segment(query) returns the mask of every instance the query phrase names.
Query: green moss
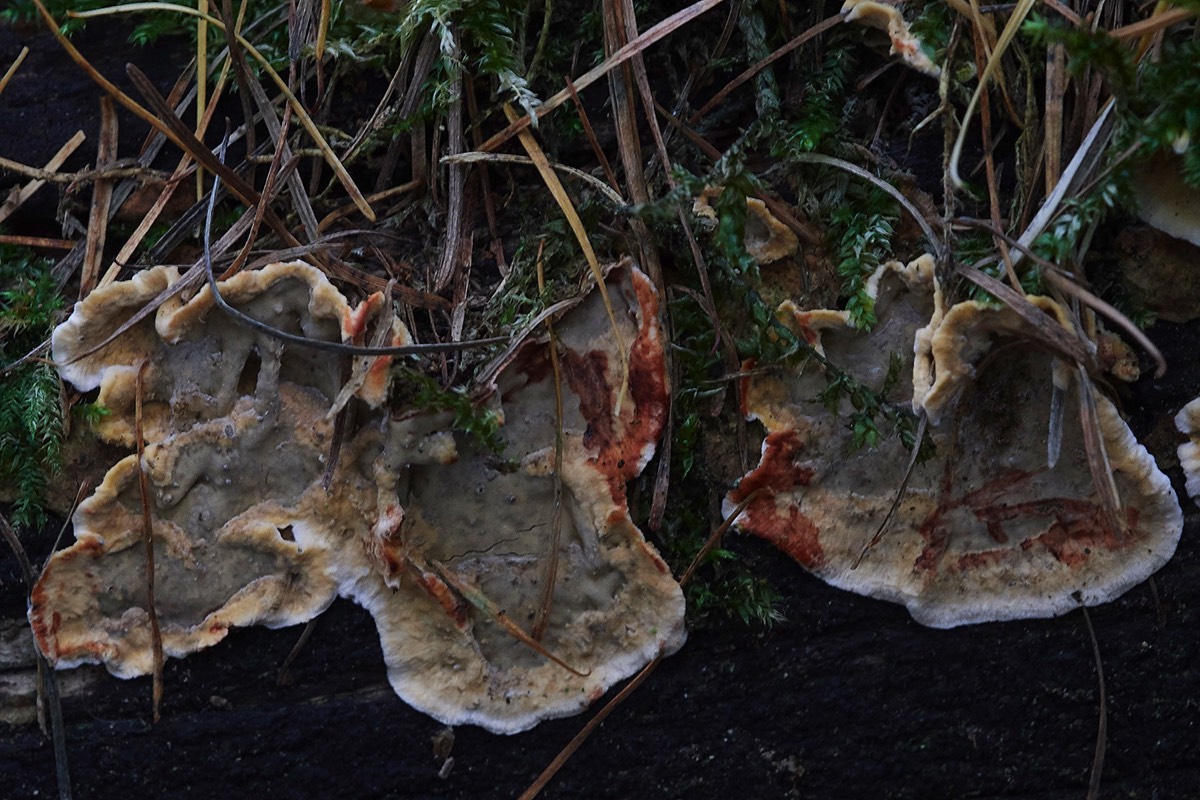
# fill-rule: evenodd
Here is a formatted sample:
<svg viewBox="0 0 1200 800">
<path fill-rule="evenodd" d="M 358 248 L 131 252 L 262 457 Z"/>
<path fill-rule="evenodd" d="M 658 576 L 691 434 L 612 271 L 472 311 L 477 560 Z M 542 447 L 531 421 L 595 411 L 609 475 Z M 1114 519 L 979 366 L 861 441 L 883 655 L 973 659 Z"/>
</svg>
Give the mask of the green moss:
<svg viewBox="0 0 1200 800">
<path fill-rule="evenodd" d="M 62 441 L 64 433 L 59 379 L 54 367 L 42 358 L 31 358 L 8 373 L 0 383 L 0 483 L 16 490 L 11 520 L 17 527 L 41 525 L 45 518 L 43 505 L 48 476 L 60 467 Z M 0 246 L 0 329 L 0 365 L 7 367 L 33 351 L 48 337 L 62 303 L 48 263 L 23 247 Z"/>
</svg>

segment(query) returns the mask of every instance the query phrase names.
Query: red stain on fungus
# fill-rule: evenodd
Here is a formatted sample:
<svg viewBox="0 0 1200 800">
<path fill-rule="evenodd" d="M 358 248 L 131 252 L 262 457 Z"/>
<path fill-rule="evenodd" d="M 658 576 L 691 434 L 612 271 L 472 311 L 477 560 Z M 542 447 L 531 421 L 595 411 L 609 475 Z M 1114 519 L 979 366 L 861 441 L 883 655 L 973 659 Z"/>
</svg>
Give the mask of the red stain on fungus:
<svg viewBox="0 0 1200 800">
<path fill-rule="evenodd" d="M 459 628 L 463 628 L 467 623 L 467 615 L 465 607 L 448 585 L 437 576 L 427 572 L 422 572 L 417 574 L 417 582 L 426 593 L 438 603 Z"/>
<path fill-rule="evenodd" d="M 764 443 L 763 455 L 759 466 L 743 478 L 730 494 L 731 501 L 739 503 L 759 488 L 767 490 L 772 494 L 782 493 L 799 486 L 808 486 L 815 473 L 812 468 L 796 462 L 804 447 L 799 435 L 795 431 L 786 430 L 769 434 Z"/>
<path fill-rule="evenodd" d="M 816 569 L 825 563 L 825 555 L 820 540 L 820 531 L 793 501 L 781 504 L 779 497 L 798 487 L 809 485 L 815 473 L 813 469 L 796 461 L 805 448 L 798 434 L 792 430 L 768 434 L 760 466 L 744 477 L 730 494 L 731 502 L 740 503 L 757 490 L 763 490 L 761 494 L 752 501 L 743 513 L 743 527 L 770 542 L 787 553 L 806 568 Z"/>
<path fill-rule="evenodd" d="M 535 384 L 548 379 L 552 371 L 552 366 L 547 348 L 534 342 L 530 342 L 518 349 L 512 361 L 506 369 L 510 369 L 526 377 L 525 385 Z"/>
<path fill-rule="evenodd" d="M 797 329 L 795 332 L 802 337 L 807 344 L 814 345 L 819 341 L 820 337 L 819 333 L 811 327 L 811 312 L 802 311 L 798 311 L 793 314 Z"/>
<path fill-rule="evenodd" d="M 625 503 L 625 483 L 639 474 L 652 447 L 662 433 L 667 415 L 668 390 L 664 356 L 657 318 L 658 300 L 652 284 L 641 273 L 629 272 L 633 298 L 625 290 L 625 302 L 636 299 L 637 310 L 627 312 L 638 319 L 638 333 L 629 345 L 627 384 L 622 388 L 620 367 L 601 349 L 583 353 L 565 351 L 560 362 L 564 379 L 577 400 L 580 413 L 588 423 L 583 438 L 584 446 L 592 453 L 591 464 L 607 479 L 613 500 L 623 508 Z M 611 292 L 625 278 L 618 269 L 609 274 L 608 288 Z"/>
<path fill-rule="evenodd" d="M 578 399 L 580 413 L 589 424 L 584 434 L 584 445 L 593 450 L 604 450 L 614 444 L 614 428 L 613 411 L 617 387 L 610 386 L 606 375 L 608 358 L 604 352 L 596 350 L 581 354 L 566 350 L 561 360 L 563 375 L 572 391 Z"/>
<path fill-rule="evenodd" d="M 783 512 L 773 506 L 772 500 L 754 501 L 746 512 L 747 524 L 755 533 L 785 552 L 804 567 L 814 570 L 820 568 L 825 562 L 824 550 L 820 542 L 820 532 L 812 521 L 793 504 L 789 504 Z"/>
<path fill-rule="evenodd" d="M 1131 535 L 1120 537 L 1110 529 L 1106 522 L 1102 507 L 1098 504 L 1081 501 L 1060 501 L 1064 506 L 1055 516 L 1055 521 L 1045 533 L 1021 544 L 1027 549 L 1036 543 L 1046 548 L 1061 562 L 1070 568 L 1081 567 L 1096 550 L 1117 551 L 1128 545 L 1137 538 L 1135 525 L 1137 517 L 1137 509 L 1130 509 L 1126 512 Z"/>
<path fill-rule="evenodd" d="M 355 308 L 344 311 L 341 323 L 343 337 L 347 340 L 353 341 L 360 338 L 364 333 L 367 321 L 371 317 L 375 310 L 381 306 L 384 299 L 381 292 L 375 292 Z"/>
<path fill-rule="evenodd" d="M 1109 529 L 1101 505 L 1091 500 L 1061 497 L 1044 497 L 1021 502 L 1004 502 L 1002 497 L 1035 473 L 1016 471 L 1005 474 L 957 499 L 944 500 L 921 525 L 920 534 L 927 543 L 913 566 L 915 570 L 935 572 L 941 568 L 951 533 L 942 518 L 949 510 L 966 506 L 983 525 L 993 543 L 1009 546 L 959 553 L 944 567 L 954 571 L 975 570 L 990 566 L 1036 547 L 1043 547 L 1068 568 L 1081 568 L 1096 550 L 1118 550 L 1141 535 L 1136 532 L 1137 509 L 1126 509 L 1129 536 L 1123 537 Z M 1016 542 L 1005 528 L 1007 522 L 1032 520 L 1045 520 L 1045 531 Z"/>
<path fill-rule="evenodd" d="M 743 374 L 737 381 L 737 391 L 739 411 L 743 418 L 749 418 L 751 413 L 749 405 L 750 389 L 752 379 L 748 373 L 756 366 L 756 359 L 752 358 L 748 358 L 742 362 L 740 369 Z"/>
</svg>

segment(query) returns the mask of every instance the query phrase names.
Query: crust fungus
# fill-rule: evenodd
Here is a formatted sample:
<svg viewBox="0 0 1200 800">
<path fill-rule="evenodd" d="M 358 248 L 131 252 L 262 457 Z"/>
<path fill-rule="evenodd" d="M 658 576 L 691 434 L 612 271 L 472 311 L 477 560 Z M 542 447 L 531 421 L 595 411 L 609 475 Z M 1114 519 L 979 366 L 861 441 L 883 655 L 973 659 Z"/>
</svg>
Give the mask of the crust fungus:
<svg viewBox="0 0 1200 800">
<path fill-rule="evenodd" d="M 771 213 L 765 202 L 758 198 L 748 197 L 746 201 L 747 209 L 743 244 L 748 254 L 760 265 L 766 265 L 794 255 L 799 248 L 799 240 L 795 232 Z M 693 204 L 693 213 L 714 227 L 718 221 L 717 211 L 711 201 L 723 192 L 723 187 L 710 187 L 704 189 Z"/>
<path fill-rule="evenodd" d="M 665 422 L 666 385 L 654 290 L 643 274 L 627 267 L 611 272 L 606 289 L 618 321 L 615 335 L 599 293 L 594 291 L 554 327 L 554 339 L 526 342 L 499 371 L 495 390 L 503 415 L 504 459 L 487 453 L 456 435 L 451 463 L 417 466 L 398 472 L 381 462 L 393 457 L 385 450 L 375 472 L 401 476 L 391 491 L 380 491 L 380 503 L 403 509 L 402 515 L 381 511 L 370 550 L 387 587 L 359 599 L 376 615 L 393 686 L 412 704 L 449 724 L 473 723 L 505 733 L 524 730 L 543 718 L 574 713 L 657 655 L 675 651 L 684 641 L 682 593 L 666 566 L 629 519 L 624 484 L 644 468 Z M 551 347 L 557 347 L 562 385 L 561 445 L 555 445 L 559 421 Z M 551 660 L 510 631 L 517 626 L 555 659 Z"/>
<path fill-rule="evenodd" d="M 1186 478 L 1186 493 L 1200 504 L 1200 397 L 1185 405 L 1176 417 L 1175 422 L 1180 432 L 1188 436 L 1190 441 L 1179 446 L 1178 457 Z"/>
<path fill-rule="evenodd" d="M 1182 528 L 1182 515 L 1170 484 L 1106 398 L 1096 397 L 1096 416 L 1120 505 L 1120 530 L 1112 530 L 1106 508 L 1093 486 L 1079 413 L 1062 413 L 1060 449 L 1052 456 L 1046 444 L 1057 421 L 1053 406 L 1077 407 L 1080 390 L 1074 372 L 1055 365 L 1056 357 L 1020 338 L 1021 320 L 1012 310 L 966 302 L 944 310 L 928 257 L 907 266 L 884 264 L 871 280 L 878 324 L 868 332 L 857 331 L 844 311 L 799 311 L 789 303 L 780 308 L 781 320 L 854 383 L 879 393 L 896 418 L 906 406 L 926 413 L 933 454 L 915 464 L 906 486 L 901 485 L 912 455 L 893 428 L 873 447 L 853 448 L 854 431 L 844 421 L 855 410 L 844 396 L 833 414 L 822 401 L 831 376 L 813 359 L 797 371 L 751 378 L 745 385 L 746 413 L 768 429 L 761 461 L 726 499 L 727 510 L 762 488 L 737 521 L 742 528 L 768 539 L 831 585 L 905 605 L 918 622 L 935 627 L 1061 614 L 1083 604 L 1106 603 L 1150 575 L 1172 555 Z M 1057 320 L 1066 314 L 1047 298 L 1027 299 Z M 876 535 L 896 502 L 888 526 Z"/>
<path fill-rule="evenodd" d="M 547 718 L 574 713 L 657 655 L 675 651 L 683 642 L 683 593 L 628 516 L 624 486 L 648 461 L 665 419 L 666 385 L 654 290 L 642 274 L 628 266 L 614 270 L 605 289 L 616 311 L 614 333 L 597 290 L 555 324 L 556 341 L 526 341 L 498 371 L 493 393 L 505 419 L 503 455 L 484 452 L 451 430 L 448 414 L 367 412 L 328 470 L 341 370 L 339 361 L 230 323 L 216 310 L 206 287 L 189 301 L 174 300 L 92 355 L 80 355 L 131 319 L 141 306 L 179 278 L 173 269 L 159 268 L 93 293 L 55 334 L 55 356 L 66 378 L 83 389 L 96 388 L 112 413 L 100 433 L 109 440 L 131 443 L 137 369 L 144 363 L 145 473 L 152 503 L 156 602 L 164 653 L 177 657 L 214 644 L 234 625 L 291 625 L 313 618 L 340 594 L 365 605 L 377 621 L 391 683 L 405 701 L 449 724 L 471 723 L 510 734 Z M 30 615 L 40 649 L 58 667 L 99 661 L 122 678 L 148 673 L 153 665 L 137 455 L 120 461 L 75 515 L 76 544 L 54 555 L 35 588 Z M 224 281 L 221 295 L 241 310 L 278 328 L 319 340 L 358 339 L 380 299 L 353 310 L 317 269 L 285 263 Z M 384 400 L 386 369 L 369 360 L 350 387 L 368 407 Z M 561 450 L 556 448 L 555 371 L 546 367 L 551 346 L 561 353 L 564 401 Z M 384 321 L 395 342 L 409 341 L 401 325 Z"/>
<path fill-rule="evenodd" d="M 1176 238 L 1200 245 L 1200 191 L 1183 180 L 1181 158 L 1160 154 L 1138 167 L 1134 174 L 1133 189 L 1141 218 L 1155 228 Z"/>
<path fill-rule="evenodd" d="M 306 621 L 327 607 L 338 591 L 330 547 L 337 530 L 335 502 L 317 495 L 332 432 L 325 413 L 337 389 L 338 364 L 306 350 L 286 348 L 265 335 L 230 323 L 215 307 L 207 286 L 188 302 L 174 298 L 103 348 L 86 352 L 125 325 L 144 304 L 179 279 L 174 268 L 159 267 L 92 293 L 54 333 L 53 354 L 65 378 L 83 390 L 100 388 L 99 402 L 110 411 L 97 428 L 102 439 L 132 446 L 137 375 L 143 364 L 144 460 L 151 500 L 158 612 L 165 654 L 181 656 L 220 641 L 231 626 L 263 624 L 275 627 Z M 76 544 L 53 557 L 35 588 L 31 619 L 42 651 L 59 667 L 97 660 L 122 677 L 147 673 L 152 666 L 137 455 L 130 455 L 115 465 L 75 515 Z M 353 315 L 347 303 L 317 269 L 291 262 L 241 274 L 222 284 L 227 301 L 281 329 L 331 342 Z"/>
<path fill-rule="evenodd" d="M 891 54 L 900 55 L 903 61 L 911 67 L 927 75 L 936 78 L 940 76 L 940 68 L 931 61 L 924 51 L 919 40 L 914 36 L 898 8 L 885 2 L 877 2 L 873 0 L 846 0 L 841 9 L 841 13 L 845 22 L 855 22 L 887 32 L 891 45 Z"/>
<path fill-rule="evenodd" d="M 1118 233 L 1114 242 L 1118 259 L 1129 266 L 1122 270 L 1122 281 L 1133 302 L 1160 317 L 1173 322 L 1186 322 L 1200 315 L 1200 278 L 1195 267 L 1200 236 L 1200 190 L 1187 184 L 1182 177 L 1182 161 L 1172 154 L 1160 154 L 1132 170 L 1132 185 L 1140 218 L 1148 224 L 1124 226 Z"/>
</svg>

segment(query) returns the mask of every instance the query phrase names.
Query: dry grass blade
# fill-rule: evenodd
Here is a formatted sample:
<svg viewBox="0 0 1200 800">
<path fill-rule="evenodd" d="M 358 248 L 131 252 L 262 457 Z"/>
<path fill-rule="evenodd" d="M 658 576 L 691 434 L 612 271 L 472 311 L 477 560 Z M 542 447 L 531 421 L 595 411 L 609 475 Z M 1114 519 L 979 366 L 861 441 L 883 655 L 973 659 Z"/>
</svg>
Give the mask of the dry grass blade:
<svg viewBox="0 0 1200 800">
<path fill-rule="evenodd" d="M 1124 538 L 1125 528 L 1121 520 L 1121 502 L 1104 442 L 1098 415 L 1094 383 L 1081 365 L 1077 369 L 1080 419 L 1084 443 L 1093 484 L 1099 497 L 1106 522 L 1109 528 L 1118 539 Z"/>
<path fill-rule="evenodd" d="M 1174 24 L 1185 21 L 1195 16 L 1198 12 L 1193 8 L 1172 8 L 1165 10 L 1163 4 L 1159 3 L 1155 13 L 1149 17 L 1108 32 L 1109 36 L 1121 40 L 1143 36 L 1150 36 Z"/>
<path fill-rule="evenodd" d="M 1134 322 L 1117 309 L 1088 290 L 1054 270 L 1046 270 L 1042 273 L 1045 280 L 1064 294 L 1075 298 L 1117 325 L 1147 353 L 1156 363 L 1155 378 L 1161 378 L 1165 374 L 1167 366 L 1165 358 L 1159 349 Z"/>
<path fill-rule="evenodd" d="M 508 362 L 521 344 L 539 328 L 543 325 L 544 321 L 577 306 L 585 297 L 577 296 L 560 301 L 544 309 L 525 323 L 524 327 L 511 336 L 506 346 L 482 368 L 477 372 L 474 383 L 478 386 L 488 386 L 493 382 L 500 371 Z"/>
<path fill-rule="evenodd" d="M 1060 0 L 1042 0 L 1043 4 L 1057 13 L 1061 15 L 1072 24 L 1075 28 L 1082 28 L 1086 23 L 1075 11 L 1068 7 Z"/>
<path fill-rule="evenodd" d="M 196 117 L 196 135 L 202 138 L 205 125 L 205 110 L 208 104 L 208 23 L 206 19 L 209 9 L 209 0 L 197 0 L 198 11 L 203 15 L 196 23 L 196 84 L 197 88 Z M 204 173 L 202 169 L 196 169 L 196 198 L 199 203 L 204 197 Z"/>
<path fill-rule="evenodd" d="M 1104 107 L 1076 151 L 1053 190 L 1045 199 L 1034 218 L 1017 241 L 1024 247 L 1029 248 L 1055 217 L 1066 195 L 1086 179 L 1108 142 L 1112 129 L 1115 101 L 1110 100 Z M 1023 252 L 1012 253 L 1012 261 L 1015 266 L 1021 259 Z"/>
<path fill-rule="evenodd" d="M 155 307 L 187 286 L 206 279 L 215 304 L 222 311 L 238 322 L 277 340 L 310 349 L 347 355 L 375 356 L 392 355 L 411 355 L 452 352 L 509 341 L 507 337 L 429 344 L 420 344 L 379 347 L 360 346 L 310 338 L 276 328 L 250 316 L 235 308 L 222 296 L 213 264 L 211 230 L 220 181 L 218 172 L 208 203 L 203 233 L 203 253 L 198 271 L 195 266 L 174 285 L 163 292 L 99 345 L 89 351 L 93 353 L 120 335 L 148 313 L 151 306 Z M 219 148 L 222 158 L 228 141 L 228 135 Z M 228 170 L 219 156 L 217 160 L 222 170 Z M 241 217 L 248 227 L 250 214 Z M 223 238 L 228 239 L 233 229 Z"/>
<path fill-rule="evenodd" d="M 144 360 L 138 368 L 135 389 L 135 435 L 138 460 L 138 475 L 145 554 L 146 600 L 151 633 L 153 656 L 152 717 L 156 724 L 160 719 L 160 706 L 163 693 L 163 668 L 164 660 L 161 631 L 158 618 L 155 599 L 155 572 L 153 528 L 148 481 L 145 460 L 145 442 L 143 432 L 143 409 L 144 375 L 150 361 Z"/>
<path fill-rule="evenodd" d="M 566 83 L 576 110 L 592 150 L 603 170 L 609 185 L 619 198 L 620 185 L 604 152 L 597 139 L 585 107 L 578 96 L 577 88 L 571 79 L 567 78 Z"/>
<path fill-rule="evenodd" d="M 1063 104 L 1066 87 L 1066 48 L 1061 44 L 1051 44 L 1048 49 L 1046 65 L 1045 90 L 1044 132 L 1045 182 L 1046 192 L 1050 194 L 1058 183 L 1061 175 L 1061 153 L 1063 137 Z"/>
<path fill-rule="evenodd" d="M 793 156 L 794 160 L 831 166 L 862 178 L 888 194 L 900 204 L 920 226 L 924 235 L 940 262 L 945 258 L 943 243 L 925 217 L 901 192 L 889 183 L 853 163 L 833 157 L 815 153 L 800 153 Z"/>
<path fill-rule="evenodd" d="M 72 793 L 60 692 L 56 676 L 39 650 L 34 648 L 38 668 L 39 692 L 44 689 L 51 720 L 51 737 L 54 751 L 55 767 L 59 800 L 71 800 Z M 0 537 L 6 541 L 19 565 L 26 588 L 27 599 L 36 579 L 31 564 L 18 536 L 4 516 L 0 514 Z"/>
<path fill-rule="evenodd" d="M 160 115 L 154 119 L 172 132 L 172 139 L 185 151 L 219 177 L 240 200 L 248 206 L 255 207 L 261 202 L 262 195 L 235 171 L 226 165 L 189 130 L 143 72 L 133 65 L 127 65 L 127 73 L 133 82 Z M 265 205 L 264 218 L 275 232 L 291 247 L 301 244 L 274 211 Z"/>
<path fill-rule="evenodd" d="M 81 129 L 75 133 L 56 153 L 34 179 L 21 188 L 12 190 L 0 208 L 0 222 L 2 222 L 15 211 L 50 179 L 87 138 Z M 6 159 L 0 159 L 0 168 L 20 171 L 20 165 Z"/>
<path fill-rule="evenodd" d="M 98 284 L 104 286 L 115 280 L 124 264 L 128 262 L 163 211 L 181 182 L 194 169 L 192 157 L 186 151 L 181 157 L 173 173 L 165 182 L 159 196 L 120 249 Z M 219 89 L 208 108 L 196 135 L 202 137 L 216 110 L 216 101 L 220 94 Z M 187 75 L 185 70 L 168 100 L 168 104 L 178 101 L 178 95 L 182 95 L 184 82 Z M 225 76 L 223 72 L 217 88 L 223 85 Z M 248 138 L 247 147 L 252 150 L 252 143 Z M 162 138 L 157 137 L 160 144 Z M 143 152 L 143 157 L 149 154 Z"/>
<path fill-rule="evenodd" d="M 333 151 L 300 101 L 292 92 L 285 81 L 270 65 L 269 61 L 247 40 L 235 33 L 239 46 L 256 60 L 284 95 L 300 122 L 321 152 L 326 162 L 333 170 L 339 181 L 367 219 L 373 222 L 376 218 L 374 212 L 341 162 Z M 226 26 L 218 19 L 188 7 L 158 2 L 137 3 L 85 12 L 72 13 L 73 17 L 88 18 L 120 13 L 134 13 L 144 11 L 162 11 L 187 14 L 202 19 L 224 31 Z M 42 0 L 34 0 L 40 7 Z M 47 11 L 45 16 L 52 21 Z"/>
<path fill-rule="evenodd" d="M 613 412 L 619 415 L 628 390 L 629 372 L 628 356 L 617 322 L 615 313 L 605 285 L 602 271 L 583 224 L 563 186 L 556 176 L 539 144 L 527 130 L 521 130 L 518 135 L 521 143 L 533 161 L 546 185 L 565 216 L 586 258 L 607 313 L 621 362 L 622 381 Z M 519 118 L 511 105 L 505 104 L 504 109 L 511 122 Z"/>
<path fill-rule="evenodd" d="M 984 88 L 997 72 L 1000 66 L 1002 56 L 1035 4 L 1037 0 L 1019 0 L 1011 15 L 992 52 L 984 70 L 980 77 L 975 91 L 964 114 L 960 129 L 952 150 L 948 166 L 949 175 L 955 188 L 963 188 L 964 182 L 959 173 L 959 164 L 967 133 L 970 128 L 970 120 L 981 97 Z"/>
<path fill-rule="evenodd" d="M 725 99 L 730 94 L 780 58 L 833 27 L 842 22 L 843 16 L 839 13 L 822 20 L 794 38 L 785 45 L 749 68 L 735 78 L 718 92 L 688 120 L 693 126 Z"/>
<path fill-rule="evenodd" d="M 902 500 L 913 472 L 917 464 L 928 425 L 928 417 L 922 411 L 916 435 L 915 441 L 905 473 L 894 499 L 887 513 L 881 522 L 872 538 L 864 547 L 851 566 L 852 570 L 857 568 L 868 554 L 878 543 L 882 539 Z"/>
<path fill-rule="evenodd" d="M 658 23 L 615 52 L 600 64 L 574 80 L 574 90 L 581 90 L 603 77 L 611 70 L 664 37 L 692 21 L 697 17 L 721 4 L 725 0 L 700 0 Z M 514 135 L 530 126 L 532 119 L 527 115 L 512 120 L 507 127 L 487 140 L 478 150 L 492 151 L 509 140 Z M 536 114 L 539 119 L 545 116 L 571 98 L 572 89 L 563 89 L 537 107 Z"/>
<path fill-rule="evenodd" d="M 315 617 L 308 621 L 296 643 L 285 658 L 277 674 L 276 681 L 276 686 L 290 686 L 293 681 L 290 671 L 291 666 L 305 646 L 313 633 L 319 617 Z"/>
<path fill-rule="evenodd" d="M 483 591 L 463 580 L 449 568 L 435 561 L 430 561 L 429 565 L 437 576 L 454 589 L 471 605 L 488 616 L 503 628 L 505 632 L 543 657 L 579 677 L 588 677 L 592 670 L 581 670 L 571 665 L 551 652 L 527 633 L 510 618 L 505 610 L 496 605 Z M 414 568 L 421 569 L 420 565 L 414 563 Z"/>
<path fill-rule="evenodd" d="M 542 589 L 538 607 L 531 630 L 532 637 L 538 641 L 542 639 L 547 628 L 557 576 L 561 539 L 563 486 L 562 481 L 562 458 L 564 441 L 563 426 L 563 400 L 561 367 L 558 351 L 558 342 L 551 319 L 546 319 L 547 338 L 555 392 L 555 434 L 553 474 L 554 480 L 554 503 L 551 525 L 551 533 L 542 580 Z M 544 242 L 540 242 L 536 262 L 539 293 L 544 296 L 546 289 L 542 255 Z"/>
<path fill-rule="evenodd" d="M 99 286 L 107 285 L 116 279 L 124 265 L 127 263 L 158 219 L 184 178 L 194 169 L 191 156 L 184 154 L 172 175 L 168 178 L 154 203 L 122 246 L 99 282 Z"/>
<path fill-rule="evenodd" d="M 618 70 L 611 71 L 607 77 L 618 152 L 624 168 L 627 194 L 635 204 L 644 205 L 651 201 L 645 173 L 646 167 L 642 154 L 641 144 L 632 92 L 630 66 L 638 61 L 640 54 L 636 54 Z M 610 54 L 617 51 L 635 36 L 621 0 L 604 0 L 601 5 L 605 51 Z M 645 221 L 635 216 L 628 222 L 638 249 L 639 261 L 657 287 L 662 284 L 661 265 L 658 252 Z"/>
<path fill-rule="evenodd" d="M 103 179 L 107 180 L 132 178 L 137 179 L 148 179 L 165 178 L 165 173 L 147 168 L 140 163 L 130 166 L 128 159 L 122 159 L 114 165 L 101 169 L 87 169 L 76 172 L 60 172 L 32 167 L 0 156 L 0 168 L 44 182 L 60 184 L 64 185 L 91 182 Z"/>
<path fill-rule="evenodd" d="M 249 70 L 245 70 L 246 74 L 245 84 L 275 146 L 272 169 L 278 171 L 278 165 L 284 161 L 290 161 L 294 156 L 287 139 L 293 110 L 292 105 L 285 106 L 282 121 L 277 115 L 274 106 L 259 82 Z M 307 238 L 311 241 L 318 236 L 319 225 L 300 174 L 295 170 L 287 175 L 286 183 L 298 218 L 302 223 Z"/>
<path fill-rule="evenodd" d="M 766 489 L 759 488 L 750 492 L 717 527 L 693 559 L 679 580 L 681 587 L 686 587 L 699 567 L 713 550 L 719 545 L 723 537 L 732 526 L 734 522 L 758 495 Z"/>
<path fill-rule="evenodd" d="M 422 189 L 425 185 L 424 180 L 413 180 L 367 196 L 368 202 L 376 203 L 393 197 Z M 325 233 L 337 221 L 352 213 L 357 207 L 352 203 L 348 203 L 332 211 L 318 222 L 318 233 Z"/>
<path fill-rule="evenodd" d="M 307 208 L 308 215 L 300 213 L 300 218 L 305 221 L 306 232 L 311 231 L 310 238 L 315 238 L 315 217 L 295 170 L 299 162 L 299 158 L 290 158 L 286 164 L 281 163 L 286 151 L 286 134 L 290 119 L 290 108 L 286 108 L 281 122 L 276 122 L 279 135 L 276 139 L 277 146 L 264 183 L 261 202 L 255 206 L 252 224 L 243 246 L 230 265 L 220 276 L 221 281 L 231 277 L 243 268 L 257 239 L 266 209 L 270 206 L 281 183 L 288 182 L 294 200 L 300 198 L 297 204 L 297 208 Z"/>
<path fill-rule="evenodd" d="M 447 174 L 446 209 L 442 248 L 433 272 L 433 291 L 442 292 L 456 276 L 461 275 L 459 267 L 464 249 L 464 239 L 470 236 L 466 215 L 465 191 L 466 187 L 466 168 L 458 163 L 452 162 L 446 165 Z M 447 154 L 452 157 L 459 155 L 466 149 L 463 126 L 463 77 L 461 69 L 456 69 L 451 79 L 451 100 L 446 119 Z M 450 57 L 456 61 L 459 57 L 457 46 Z M 469 245 L 466 249 L 469 256 Z"/>
<path fill-rule="evenodd" d="M 1086 368 L 1091 372 L 1096 370 L 1096 360 L 1094 355 L 1079 338 L 1068 331 L 1060 324 L 1007 285 L 973 267 L 959 264 L 956 268 L 957 272 L 1013 309 L 1029 326 L 1029 338 L 1039 341 L 1055 352 Z"/>
<path fill-rule="evenodd" d="M 1063 274 L 1056 265 L 1037 255 L 1032 249 L 995 228 L 972 220 L 960 218 L 954 222 L 987 231 L 1014 248 L 1014 263 L 1019 256 L 1027 256 L 1041 267 L 1043 279 L 1063 294 L 1074 298 L 1117 325 L 1156 362 L 1155 377 L 1163 377 L 1167 367 L 1166 360 L 1159 349 L 1131 319 L 1117 309 Z"/>
<path fill-rule="evenodd" d="M 498 163 L 517 164 L 525 166 L 536 166 L 536 162 L 530 157 L 513 154 L 473 151 L 454 156 L 446 156 L 441 159 L 441 163 Z M 604 181 L 580 169 L 559 163 L 554 163 L 550 165 L 554 170 L 577 179 L 588 184 L 616 208 L 620 208 L 626 205 L 624 198 Z"/>
<path fill-rule="evenodd" d="M 79 299 L 84 299 L 97 284 L 106 238 L 113 185 L 111 179 L 101 178 L 93 184 L 93 196 L 90 208 L 85 251 L 80 282 Z M 100 98 L 101 122 L 96 161 L 96 169 L 103 169 L 115 161 L 118 143 L 118 121 L 111 97 L 104 96 Z"/>
<path fill-rule="evenodd" d="M 580 731 L 559 753 L 531 785 L 520 795 L 519 800 L 535 800 L 566 763 L 613 711 L 623 703 L 654 671 L 663 659 L 661 655 L 655 657 L 640 671 L 590 719 Z"/>
<path fill-rule="evenodd" d="M 24 365 L 32 362 L 36 360 L 44 360 L 44 355 L 50 348 L 51 340 L 47 338 L 28 352 L 14 360 L 0 367 L 0 378 L 4 377 Z"/>
</svg>

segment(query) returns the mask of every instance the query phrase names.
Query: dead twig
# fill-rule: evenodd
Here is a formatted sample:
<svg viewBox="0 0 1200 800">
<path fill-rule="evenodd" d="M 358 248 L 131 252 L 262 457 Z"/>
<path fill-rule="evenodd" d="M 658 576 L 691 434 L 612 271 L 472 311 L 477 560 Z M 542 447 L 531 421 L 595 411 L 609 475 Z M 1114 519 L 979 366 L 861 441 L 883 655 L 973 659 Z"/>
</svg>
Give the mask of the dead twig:
<svg viewBox="0 0 1200 800">
<path fill-rule="evenodd" d="M 76 176 L 61 176 L 56 173 L 58 169 L 78 148 L 87 138 L 81 129 L 75 133 L 58 151 L 41 171 L 4 158 L 0 158 L 0 169 L 6 169 L 33 177 L 31 182 L 20 188 L 14 188 L 0 207 L 0 222 L 2 222 L 43 186 L 48 181 L 74 182 Z"/>
<path fill-rule="evenodd" d="M 557 577 L 561 537 L 563 484 L 562 479 L 562 461 L 564 440 L 563 425 L 564 406 L 563 401 L 561 366 L 558 351 L 558 341 L 552 322 L 549 318 L 545 321 L 548 338 L 547 348 L 549 352 L 555 393 L 555 435 L 553 472 L 554 480 L 554 502 L 551 524 L 551 534 L 542 579 L 542 589 L 538 607 L 531 630 L 531 636 L 539 641 L 543 638 L 548 624 Z M 539 294 L 544 296 L 546 289 L 542 255 L 544 241 L 539 244 L 536 263 Z"/>
<path fill-rule="evenodd" d="M 772 53 L 740 74 L 718 92 L 688 120 L 689 124 L 695 125 L 730 94 L 780 58 L 842 22 L 843 16 L 839 13 L 831 16 L 814 25 L 804 32 L 795 37 L 785 45 Z"/>
<path fill-rule="evenodd" d="M 90 208 L 85 251 L 80 282 L 79 299 L 83 300 L 97 284 L 106 238 L 113 187 L 111 179 L 103 178 L 94 182 L 92 202 Z M 96 162 L 97 169 L 103 169 L 115 161 L 118 142 L 118 121 L 111 97 L 104 96 L 100 98 L 101 121 Z"/>
<path fill-rule="evenodd" d="M 150 360 L 144 360 L 139 366 L 136 377 L 135 402 L 135 435 L 138 460 L 138 474 L 145 553 L 146 599 L 150 627 L 153 656 L 152 711 L 153 722 L 157 723 L 160 719 L 160 707 L 163 694 L 163 670 L 164 658 L 161 632 L 155 603 L 155 570 L 153 524 L 145 459 L 145 442 L 143 428 L 144 375 Z"/>
</svg>

